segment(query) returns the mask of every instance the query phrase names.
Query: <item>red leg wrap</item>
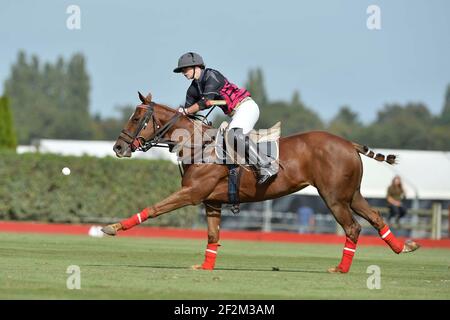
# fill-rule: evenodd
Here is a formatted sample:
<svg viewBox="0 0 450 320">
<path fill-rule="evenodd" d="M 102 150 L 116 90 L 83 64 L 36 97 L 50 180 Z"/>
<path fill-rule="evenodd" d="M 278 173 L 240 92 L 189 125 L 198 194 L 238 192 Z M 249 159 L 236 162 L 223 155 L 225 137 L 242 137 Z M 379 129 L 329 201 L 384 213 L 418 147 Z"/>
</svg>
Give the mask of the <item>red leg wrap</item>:
<svg viewBox="0 0 450 320">
<path fill-rule="evenodd" d="M 356 243 L 354 243 L 351 239 L 347 237 L 346 240 L 344 249 L 342 259 L 338 267 L 342 272 L 347 273 L 350 269 L 352 262 L 356 249 Z"/>
<path fill-rule="evenodd" d="M 213 270 L 214 268 L 217 255 L 217 251 L 219 246 L 221 246 L 217 243 L 212 243 L 214 244 L 208 244 L 205 253 L 205 259 L 202 265 L 202 269 L 207 270 Z"/>
<path fill-rule="evenodd" d="M 398 254 L 402 252 L 404 246 L 403 243 L 398 240 L 390 230 L 388 225 L 386 225 L 381 229 L 379 230 L 379 234 L 382 239 L 389 245 L 394 252 Z"/>
<path fill-rule="evenodd" d="M 120 222 L 123 228 L 123 230 L 126 230 L 131 228 L 137 225 L 142 223 L 149 218 L 149 209 L 147 208 L 141 211 L 141 212 L 134 215 L 129 218 L 124 220 Z"/>
</svg>

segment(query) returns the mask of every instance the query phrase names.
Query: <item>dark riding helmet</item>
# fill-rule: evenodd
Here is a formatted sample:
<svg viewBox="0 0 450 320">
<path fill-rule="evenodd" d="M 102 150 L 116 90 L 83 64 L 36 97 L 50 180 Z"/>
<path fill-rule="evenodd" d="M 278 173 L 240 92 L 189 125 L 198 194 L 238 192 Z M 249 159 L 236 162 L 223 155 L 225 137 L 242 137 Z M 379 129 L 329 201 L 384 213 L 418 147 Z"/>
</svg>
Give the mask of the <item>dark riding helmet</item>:
<svg viewBox="0 0 450 320">
<path fill-rule="evenodd" d="M 178 63 L 178 67 L 173 70 L 173 72 L 177 73 L 181 72 L 183 68 L 188 67 L 200 66 L 201 68 L 205 68 L 204 62 L 202 57 L 198 54 L 193 52 L 189 52 L 184 54 L 179 58 Z"/>
</svg>

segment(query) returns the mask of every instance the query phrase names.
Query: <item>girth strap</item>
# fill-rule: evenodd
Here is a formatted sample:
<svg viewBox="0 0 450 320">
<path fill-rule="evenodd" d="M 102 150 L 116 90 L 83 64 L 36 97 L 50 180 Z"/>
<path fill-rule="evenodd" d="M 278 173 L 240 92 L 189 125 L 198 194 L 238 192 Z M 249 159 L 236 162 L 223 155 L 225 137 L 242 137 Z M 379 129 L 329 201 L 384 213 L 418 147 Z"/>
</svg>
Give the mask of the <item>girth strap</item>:
<svg viewBox="0 0 450 320">
<path fill-rule="evenodd" d="M 233 165 L 228 165 L 229 170 L 228 185 L 228 191 L 229 203 L 233 205 L 232 206 L 231 211 L 235 214 L 239 213 L 240 210 L 239 205 L 240 202 L 239 197 L 240 175 L 240 166 L 235 164 L 231 164 Z"/>
</svg>

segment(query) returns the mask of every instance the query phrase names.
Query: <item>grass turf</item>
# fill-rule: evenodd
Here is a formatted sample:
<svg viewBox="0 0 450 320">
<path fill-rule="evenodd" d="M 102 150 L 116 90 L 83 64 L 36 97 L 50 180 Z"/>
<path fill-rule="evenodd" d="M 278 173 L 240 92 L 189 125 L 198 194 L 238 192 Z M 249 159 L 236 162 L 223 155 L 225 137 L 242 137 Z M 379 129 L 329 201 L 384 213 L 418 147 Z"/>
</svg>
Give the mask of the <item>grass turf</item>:
<svg viewBox="0 0 450 320">
<path fill-rule="evenodd" d="M 450 299 L 450 250 L 422 248 L 411 254 L 394 255 L 388 247 L 359 246 L 349 274 L 326 274 L 327 267 L 338 265 L 343 247 L 336 245 L 273 243 L 222 240 L 214 272 L 189 270 L 190 265 L 202 263 L 206 242 L 198 240 L 173 239 L 129 238 L 122 237 L 93 238 L 84 236 L 0 233 L 0 299 Z M 79 265 L 81 272 L 81 290 L 67 290 L 66 281 L 69 276 L 66 272 L 69 265 Z M 366 282 L 371 274 L 365 273 L 369 265 L 378 265 L 381 270 L 381 289 L 368 290 Z"/>
</svg>

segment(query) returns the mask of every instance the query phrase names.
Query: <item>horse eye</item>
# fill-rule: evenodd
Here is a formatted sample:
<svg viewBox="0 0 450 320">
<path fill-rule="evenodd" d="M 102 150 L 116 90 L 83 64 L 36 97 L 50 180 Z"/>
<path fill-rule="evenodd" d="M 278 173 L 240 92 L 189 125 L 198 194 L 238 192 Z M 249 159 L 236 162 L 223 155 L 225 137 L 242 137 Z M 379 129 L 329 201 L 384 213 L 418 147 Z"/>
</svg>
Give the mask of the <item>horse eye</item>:
<svg viewBox="0 0 450 320">
<path fill-rule="evenodd" d="M 133 122 L 138 122 L 140 120 L 137 118 L 132 119 Z"/>
</svg>

